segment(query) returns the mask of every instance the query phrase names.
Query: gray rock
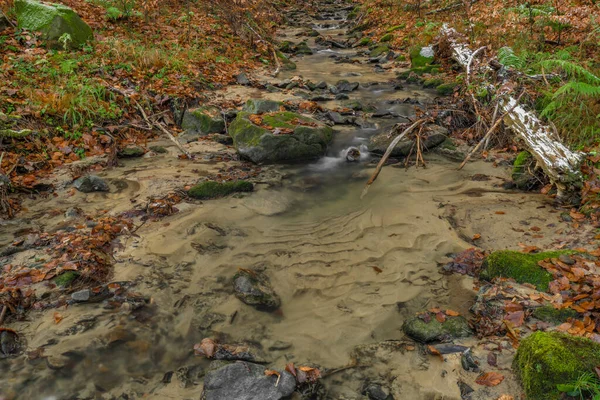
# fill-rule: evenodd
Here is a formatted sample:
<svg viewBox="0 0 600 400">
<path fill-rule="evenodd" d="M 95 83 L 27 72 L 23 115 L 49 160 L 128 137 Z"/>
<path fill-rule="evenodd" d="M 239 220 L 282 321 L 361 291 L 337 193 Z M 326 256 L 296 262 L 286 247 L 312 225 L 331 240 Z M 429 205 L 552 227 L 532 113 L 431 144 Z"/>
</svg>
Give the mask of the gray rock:
<svg viewBox="0 0 600 400">
<path fill-rule="evenodd" d="M 252 270 L 241 269 L 234 275 L 233 282 L 234 290 L 236 297 L 246 304 L 253 306 L 259 310 L 267 311 L 274 310 L 280 307 L 281 303 L 280 299 L 271 286 L 270 281 L 267 276 L 260 272 Z"/>
<path fill-rule="evenodd" d="M 8 330 L 3 330 L 5 331 L 0 332 L 0 356 L 5 357 L 13 356 L 18 354 L 21 348 L 21 346 L 17 335 L 13 332 Z"/>
<path fill-rule="evenodd" d="M 296 381 L 294 377 L 286 371 L 282 371 L 277 385 L 278 376 L 266 376 L 264 372 L 266 368 L 260 365 L 247 362 L 238 362 L 227 364 L 220 362 L 213 362 L 210 367 L 210 371 L 206 374 L 204 381 L 204 390 L 202 399 L 207 400 L 278 400 L 283 399 L 289 396 L 294 392 L 296 385 Z"/>
<path fill-rule="evenodd" d="M 89 300 L 91 296 L 91 292 L 89 289 L 85 289 L 73 293 L 71 294 L 71 298 L 76 302 L 85 302 Z"/>
<path fill-rule="evenodd" d="M 236 76 L 236 80 L 239 85 L 242 85 L 246 86 L 251 84 L 251 83 L 246 73 L 244 72 L 242 72 Z"/>
<path fill-rule="evenodd" d="M 248 112 L 252 114 L 260 114 L 274 112 L 279 111 L 279 110 L 283 103 L 277 101 L 261 99 L 249 99 L 243 107 L 243 111 Z"/>
<path fill-rule="evenodd" d="M 390 393 L 389 389 L 377 383 L 371 383 L 367 385 L 363 393 L 371 400 L 394 400 L 394 397 Z"/>
<path fill-rule="evenodd" d="M 308 99 L 311 101 L 319 102 L 320 101 L 330 101 L 335 100 L 335 97 L 322 94 L 317 94 L 312 96 Z"/>
<path fill-rule="evenodd" d="M 78 190 L 84 193 L 99 192 L 109 192 L 109 187 L 103 179 L 95 175 L 88 175 L 78 178 L 74 183 L 74 187 Z"/>
<path fill-rule="evenodd" d="M 338 100 L 348 100 L 349 98 L 350 97 L 346 94 L 344 93 L 340 93 L 336 95 L 335 99 Z"/>
<path fill-rule="evenodd" d="M 139 146 L 131 145 L 125 147 L 118 152 L 118 157 L 123 158 L 134 158 L 143 156 L 145 154 L 145 150 L 141 147 Z"/>
<path fill-rule="evenodd" d="M 437 320 L 434 314 L 426 312 L 409 319 L 405 321 L 402 327 L 405 334 L 410 337 L 419 342 L 428 343 L 435 341 L 440 341 L 469 336 L 473 334 L 469 326 L 467 321 L 464 317 L 460 316 L 455 317 L 447 316 L 445 322 L 441 323 Z"/>
<path fill-rule="evenodd" d="M 195 138 L 213 133 L 222 133 L 225 129 L 225 122 L 221 112 L 217 107 L 208 106 L 187 110 L 184 114 L 181 125 L 185 132 L 184 136 L 195 136 Z"/>
<path fill-rule="evenodd" d="M 330 111 L 327 113 L 327 117 L 336 124 L 345 124 L 347 123 L 347 119 L 340 114 L 340 113 L 332 111 Z"/>
<path fill-rule="evenodd" d="M 361 154 L 359 149 L 355 147 L 349 147 L 346 153 L 346 161 L 351 162 L 356 162 L 360 161 L 360 158 Z"/>
<path fill-rule="evenodd" d="M 314 86 L 318 89 L 327 89 L 328 86 L 326 82 L 325 81 L 321 81 L 319 82 Z"/>
<path fill-rule="evenodd" d="M 426 130 L 428 136 L 422 141 L 423 149 L 424 151 L 428 151 L 442 144 L 445 140 L 449 132 L 445 128 L 435 125 L 427 125 Z M 373 136 L 370 140 L 368 147 L 370 152 L 383 155 L 395 137 L 391 136 L 386 133 L 384 133 Z M 408 140 L 403 140 L 392 150 L 391 157 L 407 157 L 414 144 L 414 140 L 406 139 Z"/>
</svg>

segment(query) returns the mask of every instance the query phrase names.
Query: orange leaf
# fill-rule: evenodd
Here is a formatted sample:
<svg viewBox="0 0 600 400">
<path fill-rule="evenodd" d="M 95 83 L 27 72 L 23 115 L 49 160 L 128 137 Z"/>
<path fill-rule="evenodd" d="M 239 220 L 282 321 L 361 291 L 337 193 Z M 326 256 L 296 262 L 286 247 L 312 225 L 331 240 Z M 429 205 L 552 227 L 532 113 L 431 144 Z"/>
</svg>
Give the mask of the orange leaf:
<svg viewBox="0 0 600 400">
<path fill-rule="evenodd" d="M 489 372 L 479 376 L 476 380 L 476 383 L 480 385 L 487 386 L 496 386 L 500 384 L 504 379 L 504 377 L 502 374 L 495 372 Z"/>
<path fill-rule="evenodd" d="M 60 313 L 56 312 L 54 312 L 53 316 L 55 324 L 57 324 L 61 322 L 64 318 Z"/>
<path fill-rule="evenodd" d="M 477 234 L 473 235 L 472 241 L 473 240 L 478 240 L 482 237 L 481 236 L 480 234 Z"/>
<path fill-rule="evenodd" d="M 444 323 L 446 321 L 446 317 L 444 313 L 440 312 L 436 314 L 436 320 L 441 323 Z"/>
<path fill-rule="evenodd" d="M 461 314 L 453 310 L 447 309 L 445 312 L 446 315 L 451 316 L 458 316 Z"/>
</svg>

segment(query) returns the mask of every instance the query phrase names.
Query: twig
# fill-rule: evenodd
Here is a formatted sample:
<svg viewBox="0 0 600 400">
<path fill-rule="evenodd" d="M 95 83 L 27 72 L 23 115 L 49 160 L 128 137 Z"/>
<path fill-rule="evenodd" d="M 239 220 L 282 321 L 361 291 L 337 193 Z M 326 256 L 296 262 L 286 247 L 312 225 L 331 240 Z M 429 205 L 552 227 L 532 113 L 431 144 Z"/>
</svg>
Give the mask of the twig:
<svg viewBox="0 0 600 400">
<path fill-rule="evenodd" d="M 5 305 L 3 305 L 2 311 L 0 313 L 0 325 L 2 325 L 4 321 L 6 314 L 7 310 L 7 306 Z"/>
<path fill-rule="evenodd" d="M 274 73 L 274 77 L 275 77 L 279 74 L 281 67 L 281 65 L 278 59 L 277 53 L 273 44 L 267 41 L 254 29 L 248 24 L 245 25 L 259 38 L 259 40 L 268 45 L 271 47 L 273 53 L 275 64 L 276 62 L 277 67 Z"/>
<path fill-rule="evenodd" d="M 333 369 L 326 372 L 322 373 L 322 378 L 325 378 L 332 375 L 349 369 L 356 368 L 363 368 L 370 367 L 373 365 L 369 364 L 351 364 L 353 365 L 349 365 Z"/>
<path fill-rule="evenodd" d="M 385 163 L 391 154 L 394 148 L 400 141 L 400 140 L 414 129 L 420 125 L 426 122 L 432 120 L 429 118 L 425 118 L 419 120 L 414 123 L 392 141 L 388 147 L 384 155 L 378 164 L 374 173 L 369 180 L 366 185 L 361 195 L 361 199 L 366 195 L 370 186 L 374 183 L 382 169 Z M 398 129 L 398 124 L 393 129 L 394 131 Z"/>
<path fill-rule="evenodd" d="M 225 112 L 222 110 L 220 110 L 224 121 L 225 128 L 225 132 L 228 136 L 229 134 L 228 129 L 227 118 Z"/>
<path fill-rule="evenodd" d="M 470 68 L 472 63 L 474 59 L 478 53 L 486 48 L 485 46 L 484 46 L 474 51 L 469 58 L 466 69 L 466 82 L 468 88 L 470 84 Z"/>
<path fill-rule="evenodd" d="M 4 11 L 0 9 L 0 12 L 8 22 L 11 26 L 11 27 L 15 28 L 16 26 L 8 17 L 4 12 Z"/>
<path fill-rule="evenodd" d="M 461 170 L 466 164 L 472 156 L 491 135 L 499 124 L 500 124 L 506 115 L 513 111 L 513 110 L 517 105 L 524 92 L 518 97 L 518 98 L 514 105 L 508 110 L 499 118 L 496 121 L 488 131 L 486 134 L 473 150 L 469 153 L 459 167 L 458 170 Z"/>
</svg>

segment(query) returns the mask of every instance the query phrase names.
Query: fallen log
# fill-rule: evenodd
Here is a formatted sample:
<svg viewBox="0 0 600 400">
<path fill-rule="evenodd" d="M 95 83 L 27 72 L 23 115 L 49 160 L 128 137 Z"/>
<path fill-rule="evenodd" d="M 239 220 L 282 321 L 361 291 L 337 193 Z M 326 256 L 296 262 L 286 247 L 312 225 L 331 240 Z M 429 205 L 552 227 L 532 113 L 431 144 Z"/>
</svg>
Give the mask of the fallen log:
<svg viewBox="0 0 600 400">
<path fill-rule="evenodd" d="M 582 186 L 583 178 L 580 167 L 585 157 L 584 153 L 572 151 L 562 143 L 554 138 L 554 130 L 538 118 L 533 111 L 529 111 L 519 104 L 518 100 L 511 96 L 507 88 L 511 85 L 506 85 L 503 81 L 499 88 L 489 87 L 498 95 L 499 109 L 503 116 L 503 120 L 506 126 L 516 133 L 527 149 L 535 158 L 539 167 L 541 167 L 550 180 L 557 188 L 557 201 L 567 202 L 577 197 Z M 438 49 L 442 51 L 446 49 L 450 50 L 451 56 L 459 65 L 466 69 L 473 58 L 474 52 L 470 49 L 463 36 L 453 29 L 445 25 L 441 30 L 441 41 Z M 483 65 L 484 72 L 493 71 L 489 66 Z"/>
</svg>

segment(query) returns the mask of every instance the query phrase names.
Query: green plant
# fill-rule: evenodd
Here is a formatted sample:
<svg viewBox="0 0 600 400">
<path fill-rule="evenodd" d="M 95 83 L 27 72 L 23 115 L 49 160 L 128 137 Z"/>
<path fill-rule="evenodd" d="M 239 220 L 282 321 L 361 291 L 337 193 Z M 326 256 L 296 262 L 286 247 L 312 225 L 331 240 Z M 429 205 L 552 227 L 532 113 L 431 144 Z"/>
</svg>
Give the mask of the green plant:
<svg viewBox="0 0 600 400">
<path fill-rule="evenodd" d="M 67 50 L 72 42 L 72 38 L 70 34 L 68 33 L 63 33 L 59 38 L 58 40 L 59 42 L 62 46 L 65 51 Z"/>
<path fill-rule="evenodd" d="M 566 393 L 568 396 L 577 397 L 582 400 L 587 399 L 600 400 L 600 380 L 592 373 L 584 373 L 578 377 L 576 381 L 566 384 L 558 384 L 557 389 L 561 392 Z"/>
</svg>

